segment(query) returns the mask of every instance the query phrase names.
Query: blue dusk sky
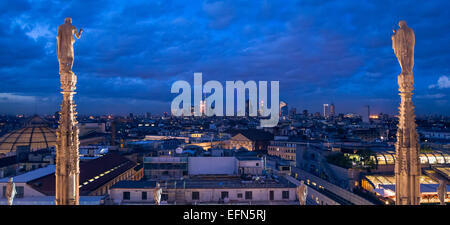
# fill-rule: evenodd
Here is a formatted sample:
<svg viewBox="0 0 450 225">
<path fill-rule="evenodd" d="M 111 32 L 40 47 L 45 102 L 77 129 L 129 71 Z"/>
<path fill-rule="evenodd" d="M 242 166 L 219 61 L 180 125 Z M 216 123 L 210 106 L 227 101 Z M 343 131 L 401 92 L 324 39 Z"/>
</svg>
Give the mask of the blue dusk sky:
<svg viewBox="0 0 450 225">
<path fill-rule="evenodd" d="M 75 59 L 73 70 L 78 76 L 76 103 L 79 114 L 92 114 L 161 113 L 170 110 L 170 103 L 176 95 L 170 93 L 171 84 L 179 79 L 193 83 L 193 72 L 203 72 L 203 82 L 210 80 L 231 80 L 280 81 L 280 99 L 300 111 L 307 108 L 310 112 L 321 111 L 323 104 L 334 102 L 338 113 L 362 113 L 365 105 L 370 105 L 372 112 L 395 114 L 399 103 L 397 76 L 401 71 L 391 46 L 392 29 L 397 29 L 398 20 L 406 20 L 409 26 L 414 29 L 416 38 L 414 75 L 415 79 L 414 103 L 418 115 L 431 114 L 450 115 L 450 32 L 450 0 L 418 1 L 381 0 L 329 1 L 316 0 L 302 1 L 288 0 L 266 1 L 199 1 L 193 0 L 135 1 L 131 0 L 83 1 L 62 1 L 16 0 L 0 2 L 0 114 L 32 113 L 49 114 L 58 111 L 61 99 L 56 48 L 57 27 L 64 22 L 64 17 L 72 17 L 75 26 L 84 30 L 81 39 L 75 41 Z"/>
</svg>

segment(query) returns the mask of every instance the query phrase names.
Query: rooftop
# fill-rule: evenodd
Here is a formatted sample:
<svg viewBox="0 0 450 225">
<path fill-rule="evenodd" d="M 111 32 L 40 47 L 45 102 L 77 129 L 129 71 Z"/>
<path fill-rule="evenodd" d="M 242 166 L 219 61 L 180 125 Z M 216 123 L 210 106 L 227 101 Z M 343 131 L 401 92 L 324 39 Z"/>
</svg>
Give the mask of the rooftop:
<svg viewBox="0 0 450 225">
<path fill-rule="evenodd" d="M 52 174 L 54 174 L 56 166 L 57 165 L 48 165 L 47 167 L 41 168 L 34 170 L 28 172 L 20 175 L 16 176 L 13 177 L 13 181 L 16 183 L 26 183 L 35 179 L 36 179 Z M 0 183 L 7 183 L 9 180 L 8 176 L 7 178 L 4 178 L 0 179 Z"/>
<path fill-rule="evenodd" d="M 95 190 L 126 171 L 136 166 L 136 163 L 118 154 L 110 153 L 100 157 L 80 164 L 80 195 L 88 195 L 91 191 Z M 55 195 L 55 165 L 49 165 L 49 166 L 28 172 L 24 174 L 14 177 L 14 182 L 25 182 L 30 185 L 36 190 L 48 196 L 52 196 Z M 0 182 L 8 182 L 8 178 L 0 179 Z"/>
<path fill-rule="evenodd" d="M 216 179 L 213 177 L 208 178 L 204 177 L 186 179 L 182 181 L 178 180 L 167 181 L 167 186 L 165 182 L 160 182 L 160 186 L 164 189 L 178 189 L 182 188 L 193 189 L 213 189 L 217 188 L 232 189 L 259 188 L 295 188 L 296 185 L 281 177 L 277 180 L 269 179 L 264 179 L 257 181 L 252 180 L 248 181 L 241 179 L 238 177 L 230 177 L 226 178 L 222 176 L 220 179 Z M 152 189 L 156 187 L 156 181 L 120 181 L 111 187 L 111 189 L 117 188 L 120 189 Z"/>
<path fill-rule="evenodd" d="M 55 203 L 55 196 L 40 196 L 38 197 L 33 197 L 15 198 L 13 203 L 15 204 L 13 205 L 54 205 Z M 79 200 L 79 204 L 82 205 L 101 205 L 101 200 L 105 197 L 103 196 L 80 196 Z M 7 199 L 5 198 L 0 198 L 0 205 L 7 205 Z"/>
</svg>

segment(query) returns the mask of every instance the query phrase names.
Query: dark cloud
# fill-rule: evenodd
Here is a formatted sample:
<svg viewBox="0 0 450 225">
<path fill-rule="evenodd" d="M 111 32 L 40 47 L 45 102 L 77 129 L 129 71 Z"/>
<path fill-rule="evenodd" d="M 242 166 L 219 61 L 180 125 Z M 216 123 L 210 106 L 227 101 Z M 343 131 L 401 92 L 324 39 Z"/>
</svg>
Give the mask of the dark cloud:
<svg viewBox="0 0 450 225">
<path fill-rule="evenodd" d="M 323 103 L 335 102 L 338 112 L 361 112 L 364 105 L 370 104 L 372 109 L 379 112 L 396 113 L 398 98 L 396 76 L 401 71 L 392 50 L 390 37 L 399 20 L 404 19 L 416 31 L 415 88 L 417 113 L 449 114 L 450 108 L 445 98 L 450 96 L 449 89 L 428 88 L 442 76 L 450 74 L 448 63 L 450 59 L 449 29 L 450 21 L 447 10 L 450 6 L 449 1 L 400 1 L 390 0 L 368 1 L 252 1 L 137 1 L 17 1 L 0 3 L 0 93 L 7 93 L 0 105 L 0 111 L 16 113 L 35 110 L 28 98 L 19 96 L 31 96 L 41 105 L 40 112 L 53 112 L 58 110 L 60 100 L 58 66 L 55 51 L 57 26 L 68 16 L 72 17 L 74 25 L 84 29 L 83 37 L 75 43 L 75 60 L 74 71 L 78 74 L 77 101 L 79 111 L 85 113 L 125 113 L 129 111 L 168 111 L 174 94 L 170 94 L 171 83 L 180 79 L 192 82 L 194 72 L 203 72 L 203 80 L 280 80 L 280 97 L 291 106 L 318 112 Z"/>
</svg>

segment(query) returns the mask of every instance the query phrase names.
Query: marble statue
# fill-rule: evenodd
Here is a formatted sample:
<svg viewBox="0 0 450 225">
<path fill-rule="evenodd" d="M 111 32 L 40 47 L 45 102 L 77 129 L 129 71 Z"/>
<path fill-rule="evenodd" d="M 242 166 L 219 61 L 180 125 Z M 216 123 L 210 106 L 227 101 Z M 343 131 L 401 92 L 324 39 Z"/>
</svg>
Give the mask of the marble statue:
<svg viewBox="0 0 450 225">
<path fill-rule="evenodd" d="M 159 183 L 156 183 L 156 186 L 154 192 L 154 197 L 155 205 L 160 205 L 161 196 L 162 192 L 162 188 L 161 190 L 160 185 Z"/>
<path fill-rule="evenodd" d="M 79 39 L 83 31 L 82 27 L 77 34 L 77 28 L 72 25 L 72 18 L 67 17 L 64 24 L 60 25 L 57 32 L 57 55 L 60 67 L 60 71 L 71 71 L 72 69 L 74 57 L 73 43 L 75 42 L 74 35 Z"/>
<path fill-rule="evenodd" d="M 445 205 L 446 204 L 445 201 L 447 190 L 446 186 L 446 182 L 442 180 L 441 181 L 440 179 L 439 184 L 437 191 L 439 200 L 441 205 Z"/>
<path fill-rule="evenodd" d="M 299 200 L 300 205 L 306 205 L 307 191 L 308 193 L 307 187 L 304 183 L 303 179 L 301 182 L 300 180 L 300 184 L 296 189 Z"/>
<path fill-rule="evenodd" d="M 392 36 L 392 47 L 402 69 L 402 74 L 412 74 L 412 71 L 414 63 L 414 53 L 415 39 L 415 35 L 413 30 L 407 26 L 406 21 L 400 21 L 398 25 L 400 27 L 397 31 L 393 30 L 394 34 Z"/>
<path fill-rule="evenodd" d="M 13 200 L 16 194 L 16 191 L 15 184 L 12 177 L 10 177 L 9 180 L 9 182 L 7 183 L 5 195 L 8 201 L 8 205 L 12 205 L 13 204 Z"/>
<path fill-rule="evenodd" d="M 418 137 L 415 120 L 414 106 L 412 101 L 414 78 L 413 72 L 414 58 L 414 48 L 415 42 L 414 31 L 406 25 L 406 21 L 400 21 L 398 30 L 393 32 L 392 41 L 392 46 L 401 68 L 401 74 L 398 75 L 399 94 L 401 98 L 398 117 L 399 119 L 397 133 L 397 140 L 395 145 L 396 151 L 395 169 L 396 185 L 396 205 L 419 205 L 421 200 L 420 187 L 420 183 L 421 169 L 419 155 L 420 146 L 418 142 Z"/>
</svg>

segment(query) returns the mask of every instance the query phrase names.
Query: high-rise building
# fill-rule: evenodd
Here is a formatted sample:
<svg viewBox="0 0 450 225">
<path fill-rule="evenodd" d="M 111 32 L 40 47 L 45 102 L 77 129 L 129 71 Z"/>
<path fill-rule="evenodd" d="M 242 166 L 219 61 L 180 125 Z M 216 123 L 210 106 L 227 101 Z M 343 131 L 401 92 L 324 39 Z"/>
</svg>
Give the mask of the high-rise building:
<svg viewBox="0 0 450 225">
<path fill-rule="evenodd" d="M 206 107 L 205 109 L 206 105 L 206 100 L 202 101 L 200 101 L 200 115 L 202 115 L 202 116 L 206 114 Z"/>
<path fill-rule="evenodd" d="M 362 118 L 363 122 L 368 123 L 370 122 L 370 107 L 371 106 L 367 105 L 363 108 L 368 111 L 364 112 L 363 113 Z"/>
<path fill-rule="evenodd" d="M 335 116 L 335 107 L 334 103 L 331 103 L 330 108 L 330 116 L 333 117 Z"/>
<path fill-rule="evenodd" d="M 330 108 L 329 104 L 323 104 L 323 116 L 326 118 L 328 118 L 330 114 Z"/>
</svg>

